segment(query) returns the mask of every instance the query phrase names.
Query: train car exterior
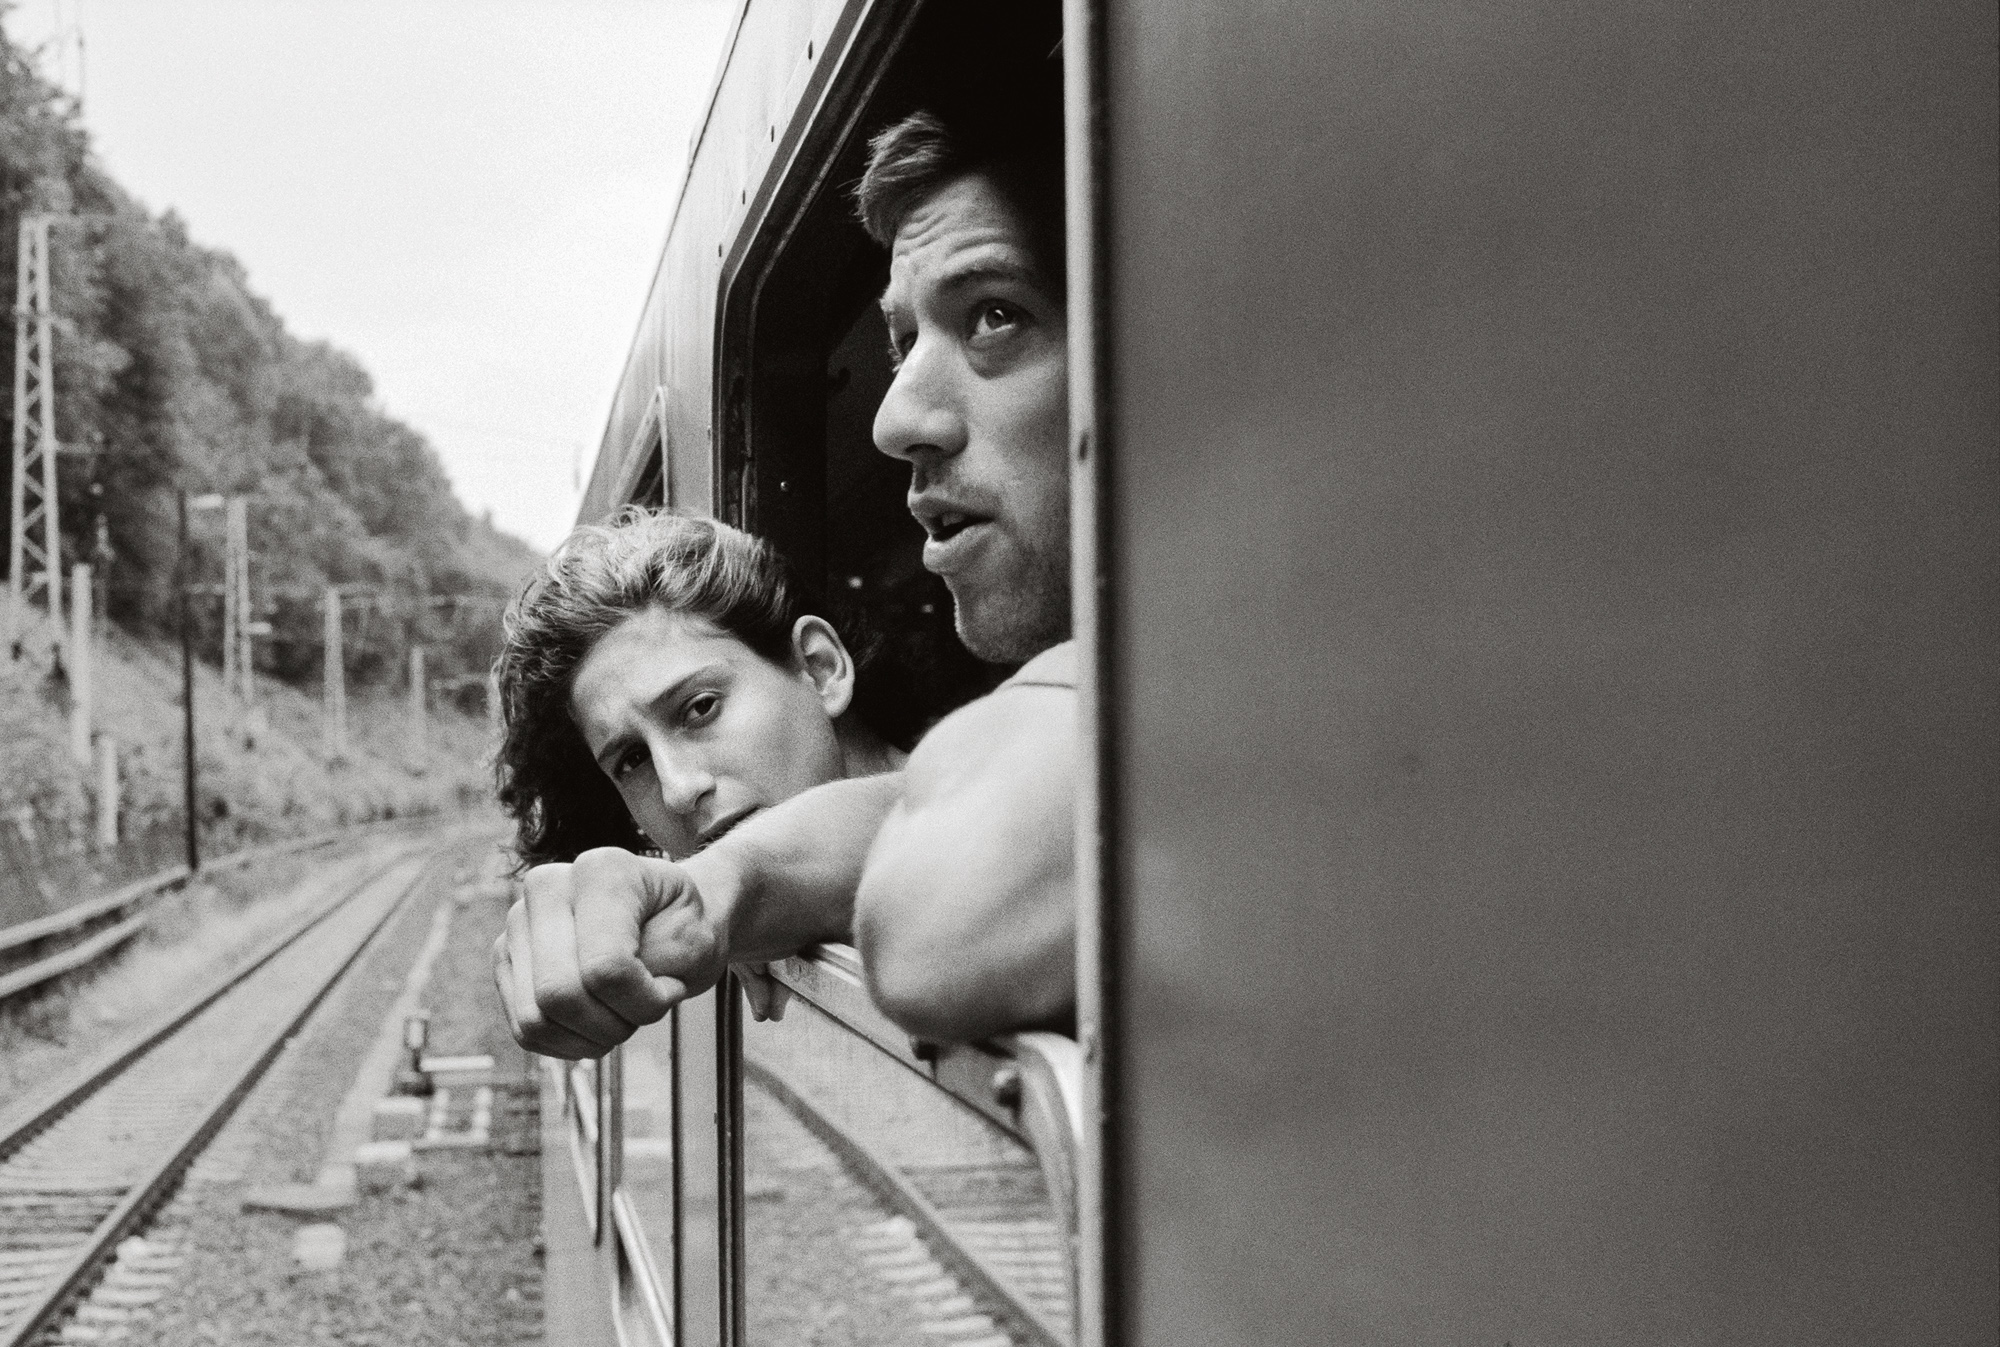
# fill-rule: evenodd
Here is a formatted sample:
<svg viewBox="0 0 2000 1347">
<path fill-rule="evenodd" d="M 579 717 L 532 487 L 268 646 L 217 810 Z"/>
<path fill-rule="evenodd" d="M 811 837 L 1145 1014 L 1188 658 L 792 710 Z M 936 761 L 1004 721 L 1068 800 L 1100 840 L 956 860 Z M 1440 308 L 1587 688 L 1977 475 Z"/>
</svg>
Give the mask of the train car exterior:
<svg viewBox="0 0 2000 1347">
<path fill-rule="evenodd" d="M 987 1056 L 914 1052 L 875 1022 L 836 958 L 791 970 L 833 1020 L 1032 1146 L 1077 1223 L 1074 1334 L 1083 1343 L 1991 1342 L 2000 1330 L 2000 1035 L 1995 723 L 2000 467 L 1996 446 L 1996 21 L 1991 5 L 1608 3 L 1583 8 L 1067 0 L 1058 19 L 1066 92 L 1077 613 L 1092 771 L 1080 818 L 1082 1007 L 1077 1043 L 999 1045 Z M 715 91 L 584 503 L 588 519 L 635 500 L 708 511 L 776 537 L 799 561 L 917 619 L 920 583 L 851 543 L 843 501 L 881 502 L 864 461 L 868 254 L 840 200 L 867 130 L 987 57 L 947 0 L 746 0 Z M 677 1011 L 645 1105 L 632 1105 L 633 1060 L 565 1070 L 549 1101 L 550 1341 L 743 1343 L 742 1025 L 730 993 Z M 1026 1069 L 1040 1122 L 980 1094 L 999 1069 Z"/>
</svg>

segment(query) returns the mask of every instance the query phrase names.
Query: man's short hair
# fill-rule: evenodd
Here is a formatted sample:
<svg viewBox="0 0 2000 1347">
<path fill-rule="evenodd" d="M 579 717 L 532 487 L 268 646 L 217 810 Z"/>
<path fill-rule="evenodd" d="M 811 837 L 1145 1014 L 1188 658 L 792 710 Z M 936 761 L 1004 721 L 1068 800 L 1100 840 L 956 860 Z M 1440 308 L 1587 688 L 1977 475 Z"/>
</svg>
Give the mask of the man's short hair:
<svg viewBox="0 0 2000 1347">
<path fill-rule="evenodd" d="M 933 194 L 970 173 L 988 176 L 1027 221 L 1035 263 L 1059 291 L 1064 281 L 1063 157 L 1058 105 L 1055 116 L 1027 114 L 1001 120 L 965 117 L 951 120 L 929 109 L 910 113 L 872 137 L 866 167 L 854 193 L 858 218 L 872 239 L 888 248 L 906 217 Z"/>
</svg>

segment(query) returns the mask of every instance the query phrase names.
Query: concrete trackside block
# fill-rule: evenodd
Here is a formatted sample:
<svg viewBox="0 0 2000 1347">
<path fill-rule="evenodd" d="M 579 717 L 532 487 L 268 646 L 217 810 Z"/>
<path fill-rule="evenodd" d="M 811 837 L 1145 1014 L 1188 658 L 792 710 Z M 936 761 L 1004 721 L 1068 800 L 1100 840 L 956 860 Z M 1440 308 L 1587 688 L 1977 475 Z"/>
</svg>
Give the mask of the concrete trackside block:
<svg viewBox="0 0 2000 1347">
<path fill-rule="evenodd" d="M 426 1111 L 424 1100 L 406 1096 L 393 1096 L 377 1100 L 373 1105 L 371 1123 L 371 1141 L 412 1140 L 424 1134 Z"/>
<path fill-rule="evenodd" d="M 344 1189 L 316 1184 L 310 1185 L 293 1183 L 254 1187 L 244 1193 L 240 1205 L 243 1211 L 268 1211 L 301 1216 L 321 1216 L 344 1209 L 354 1204 L 355 1194 L 351 1183 Z"/>
<path fill-rule="evenodd" d="M 486 1053 L 454 1056 L 424 1056 L 420 1062 L 421 1070 L 426 1074 L 458 1074 L 491 1072 L 495 1066 L 494 1058 Z"/>
<path fill-rule="evenodd" d="M 358 1189 L 358 1178 L 355 1166 L 350 1163 L 327 1163 L 322 1166 L 315 1180 L 315 1187 L 344 1195 L 349 1205 L 356 1200 Z"/>
<path fill-rule="evenodd" d="M 347 1239 L 344 1229 L 338 1225 L 329 1223 L 315 1223 L 302 1226 L 295 1233 L 293 1251 L 294 1260 L 308 1270 L 329 1271 L 337 1267 L 344 1257 Z"/>
<path fill-rule="evenodd" d="M 412 1147 L 408 1141 L 386 1140 L 366 1143 L 357 1148 L 354 1154 L 354 1162 L 360 1189 L 370 1193 L 388 1192 L 400 1187 L 414 1186 L 419 1178 Z"/>
<path fill-rule="evenodd" d="M 495 1061 L 489 1054 L 454 1056 L 426 1056 L 421 1059 L 420 1070 L 438 1087 L 471 1086 L 491 1084 L 495 1075 Z"/>
</svg>

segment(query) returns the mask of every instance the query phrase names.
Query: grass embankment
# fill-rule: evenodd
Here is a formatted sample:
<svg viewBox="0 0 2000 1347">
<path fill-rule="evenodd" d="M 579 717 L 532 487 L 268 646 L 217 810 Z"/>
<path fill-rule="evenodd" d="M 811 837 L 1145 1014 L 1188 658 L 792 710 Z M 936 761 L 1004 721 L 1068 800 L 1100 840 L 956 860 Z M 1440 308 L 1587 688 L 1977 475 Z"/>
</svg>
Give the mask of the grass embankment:
<svg viewBox="0 0 2000 1347">
<path fill-rule="evenodd" d="M 96 728 L 119 745 L 122 834 L 143 844 L 136 853 L 109 857 L 91 848 L 96 776 L 71 762 L 66 702 L 53 681 L 47 628 L 35 623 L 18 662 L 0 654 L 0 929 L 108 891 L 127 874 L 151 872 L 180 862 L 182 817 L 181 679 L 177 647 L 111 630 L 98 647 L 95 672 Z M 465 808 L 488 799 L 489 730 L 483 718 L 440 707 L 431 714 L 425 751 L 416 752 L 405 699 L 363 689 L 349 694 L 349 754 L 341 763 L 328 760 L 316 697 L 267 679 L 260 684 L 265 727 L 248 743 L 213 668 L 198 665 L 196 691 L 200 828 L 204 855 L 214 857 L 251 845 L 383 818 Z M 159 900 L 149 929 L 114 957 L 0 1008 L 0 1098 L 12 1099 L 49 1070 L 113 1039 L 199 980 L 198 975 L 251 946 L 287 916 L 292 906 L 259 901 L 334 865 L 330 853 L 316 851 L 210 877 Z"/>
<path fill-rule="evenodd" d="M 349 753 L 338 762 L 327 754 L 317 696 L 266 678 L 259 681 L 262 726 L 250 736 L 214 668 L 196 666 L 198 809 L 204 854 L 215 855 L 263 842 L 381 818 L 465 807 L 489 798 L 489 729 L 483 717 L 433 705 L 421 751 L 411 730 L 406 696 L 385 690 L 351 688 L 347 706 Z M 87 897 L 92 878 L 76 868 L 91 859 L 97 773 L 71 761 L 66 691 L 55 677 L 46 626 L 31 624 L 20 661 L 0 649 L 0 831 L 0 928 Z M 181 681 L 178 649 L 170 642 L 136 639 L 114 628 L 97 647 L 93 676 L 96 730 L 117 744 L 121 782 L 121 835 L 158 841 L 161 863 L 174 863 L 183 815 Z M 20 872 L 39 858 L 59 881 L 52 886 Z M 109 858 L 98 858 L 101 882 L 114 881 Z"/>
</svg>

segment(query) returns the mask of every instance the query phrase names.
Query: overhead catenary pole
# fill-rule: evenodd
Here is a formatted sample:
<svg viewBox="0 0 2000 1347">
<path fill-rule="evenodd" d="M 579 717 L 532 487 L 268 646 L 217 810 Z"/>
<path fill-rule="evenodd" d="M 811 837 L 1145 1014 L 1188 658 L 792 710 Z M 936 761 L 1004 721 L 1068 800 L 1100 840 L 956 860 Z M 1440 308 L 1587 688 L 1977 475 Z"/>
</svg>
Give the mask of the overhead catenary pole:
<svg viewBox="0 0 2000 1347">
<path fill-rule="evenodd" d="M 410 717 L 409 734 L 412 756 L 420 764 L 427 754 L 427 688 L 425 668 L 425 651 L 421 645 L 413 645 L 410 650 L 410 676 L 409 699 Z"/>
<path fill-rule="evenodd" d="M 328 586 L 325 592 L 324 615 L 323 729 L 325 750 L 330 760 L 343 761 L 347 754 L 347 740 L 344 686 L 344 659 L 342 649 L 342 617 L 341 596 L 338 587 Z"/>
<path fill-rule="evenodd" d="M 188 498 L 184 490 L 178 493 L 178 550 L 176 564 L 177 616 L 182 659 L 183 761 L 185 860 L 190 873 L 199 870 L 195 724 L 194 711 L 194 667 L 188 584 L 189 549 Z"/>
<path fill-rule="evenodd" d="M 225 516 L 224 537 L 224 566 L 222 588 L 223 605 L 222 656 L 222 683 L 225 696 L 233 700 L 237 692 L 237 672 L 236 667 L 238 644 L 236 633 L 239 617 L 237 610 L 238 592 L 235 583 L 234 522 L 237 499 L 229 496 L 224 503 Z"/>
<path fill-rule="evenodd" d="M 92 587 L 90 565 L 78 562 L 72 569 L 69 650 L 69 671 L 71 694 L 70 729 L 70 752 L 77 765 L 87 769 L 92 763 L 93 671 L 91 628 Z"/>
<path fill-rule="evenodd" d="M 119 755 L 117 740 L 108 733 L 97 738 L 99 769 L 96 808 L 96 839 L 101 848 L 114 848 L 119 840 L 120 792 Z"/>
<path fill-rule="evenodd" d="M 57 515 L 56 454 L 49 263 L 49 215 L 26 215 L 20 220 L 17 283 L 12 477 L 10 495 L 8 638 L 14 657 L 19 658 L 28 608 L 38 593 L 45 598 L 56 642 L 62 642 L 59 520 Z"/>
<path fill-rule="evenodd" d="M 249 553 L 247 523 L 247 501 L 242 495 L 230 498 L 227 521 L 229 562 L 229 571 L 226 581 L 235 593 L 236 628 L 234 638 L 237 644 L 236 665 L 238 684 L 234 691 L 247 715 L 255 700 L 254 665 L 251 642 L 253 617 L 249 581 Z"/>
</svg>

